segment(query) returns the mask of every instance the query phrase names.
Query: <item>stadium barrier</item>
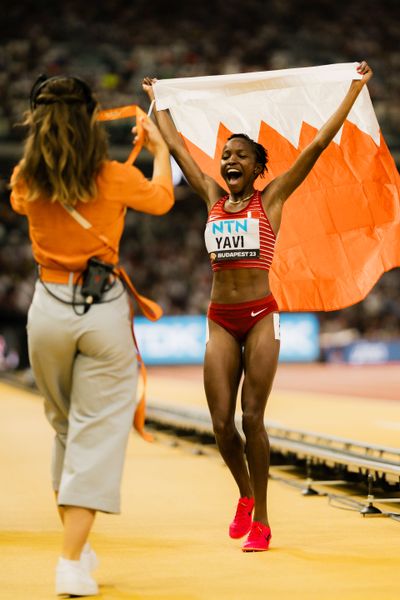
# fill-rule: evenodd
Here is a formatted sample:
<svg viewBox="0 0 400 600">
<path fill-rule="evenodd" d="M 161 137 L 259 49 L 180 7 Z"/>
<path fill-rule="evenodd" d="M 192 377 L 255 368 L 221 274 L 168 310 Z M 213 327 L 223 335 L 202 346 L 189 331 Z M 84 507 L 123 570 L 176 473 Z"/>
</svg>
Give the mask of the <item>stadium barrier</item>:
<svg viewBox="0 0 400 600">
<path fill-rule="evenodd" d="M 337 363 L 344 363 L 356 365 L 362 365 L 385 364 L 391 362 L 400 362 L 400 341 L 360 340 L 338 347 L 328 347 L 323 350 L 323 358 L 326 362 Z"/>
<path fill-rule="evenodd" d="M 203 360 L 207 336 L 207 318 L 203 315 L 194 315 L 192 316 L 164 316 L 159 321 L 151 323 L 146 319 L 140 316 L 135 318 L 135 333 L 141 354 L 145 363 L 149 365 L 196 364 L 202 364 Z M 306 313 L 282 313 L 281 318 L 281 339 L 280 362 L 311 362 L 318 360 L 320 352 L 319 341 L 319 324 L 318 319 L 314 314 Z"/>
</svg>

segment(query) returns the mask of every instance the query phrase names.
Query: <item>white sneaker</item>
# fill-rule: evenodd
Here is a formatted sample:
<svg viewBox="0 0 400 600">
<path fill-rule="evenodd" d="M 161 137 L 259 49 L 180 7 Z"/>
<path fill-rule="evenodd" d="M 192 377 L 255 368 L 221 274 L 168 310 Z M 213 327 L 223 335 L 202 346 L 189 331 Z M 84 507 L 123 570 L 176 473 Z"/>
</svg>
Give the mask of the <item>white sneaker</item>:
<svg viewBox="0 0 400 600">
<path fill-rule="evenodd" d="M 98 586 L 96 582 L 89 574 L 81 564 L 80 561 L 72 561 L 60 557 L 56 569 L 56 595 L 63 595 L 89 596 L 98 594 Z"/>
<path fill-rule="evenodd" d="M 99 565 L 99 561 L 95 552 L 91 547 L 89 543 L 86 543 L 82 551 L 80 558 L 80 562 L 83 568 L 89 573 L 97 569 Z"/>
</svg>

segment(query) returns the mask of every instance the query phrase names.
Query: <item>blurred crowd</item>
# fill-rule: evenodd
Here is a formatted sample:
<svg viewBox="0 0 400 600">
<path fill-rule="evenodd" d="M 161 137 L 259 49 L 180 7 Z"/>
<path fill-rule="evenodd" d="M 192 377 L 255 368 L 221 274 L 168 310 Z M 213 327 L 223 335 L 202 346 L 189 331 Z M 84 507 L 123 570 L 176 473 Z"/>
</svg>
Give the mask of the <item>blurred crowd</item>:
<svg viewBox="0 0 400 600">
<path fill-rule="evenodd" d="M 133 0 L 100 0 L 94 3 L 66 0 L 62 3 L 50 3 L 43 0 L 21 0 L 17 3 L 9 3 L 0 23 L 0 93 L 2 100 L 0 111 L 0 139 L 16 139 L 21 134 L 13 126 L 27 107 L 27 99 L 33 80 L 43 71 L 51 75 L 68 72 L 84 77 L 98 90 L 99 99 L 106 108 L 134 102 L 148 103 L 140 91 L 142 78 L 147 75 L 169 78 L 265 70 L 355 61 L 367 58 L 376 73 L 370 85 L 377 116 L 388 143 L 394 148 L 400 146 L 400 81 L 398 74 L 400 63 L 400 3 L 396 0 L 380 0 L 379 7 L 375 0 L 353 0 L 347 3 L 328 0 L 239 0 L 191 3 L 178 0 Z"/>
<path fill-rule="evenodd" d="M 20 142 L 25 132 L 18 126 L 26 109 L 32 83 L 41 72 L 51 75 L 67 73 L 83 77 L 95 88 L 101 104 L 106 107 L 137 103 L 146 109 L 148 102 L 141 90 L 143 76 L 154 75 L 161 79 L 309 66 L 367 59 L 376 72 L 369 87 L 376 113 L 385 138 L 396 160 L 400 158 L 400 46 L 400 2 L 396 0 L 361 0 L 333 3 L 329 0 L 234 0 L 209 3 L 186 3 L 178 1 L 112 0 L 89 3 L 67 0 L 60 4 L 29 0 L 21 0 L 7 7 L 0 22 L 0 343 L 0 369 L 14 365 L 17 359 L 11 350 L 14 338 L 22 338 L 36 274 L 32 259 L 25 220 L 12 212 L 8 205 L 7 183 L 12 163 L 19 159 Z M 159 301 L 167 314 L 197 314 L 206 312 L 211 282 L 211 275 L 202 235 L 206 214 L 202 204 L 184 183 L 176 187 L 177 203 L 167 218 L 156 218 L 129 212 L 121 247 L 122 260 L 140 291 Z M 383 276 L 365 301 L 349 309 L 320 315 L 323 344 L 331 339 L 382 338 L 400 338 L 399 268 Z M 120 123 L 109 128 L 113 148 L 128 148 L 131 142 L 130 127 Z"/>
</svg>

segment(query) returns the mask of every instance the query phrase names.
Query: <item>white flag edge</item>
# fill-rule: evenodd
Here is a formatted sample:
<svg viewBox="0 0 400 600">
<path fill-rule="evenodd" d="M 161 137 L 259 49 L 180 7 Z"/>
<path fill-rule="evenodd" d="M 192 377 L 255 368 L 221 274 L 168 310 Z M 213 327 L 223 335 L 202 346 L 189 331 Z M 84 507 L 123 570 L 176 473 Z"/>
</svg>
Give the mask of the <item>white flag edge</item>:
<svg viewBox="0 0 400 600">
<path fill-rule="evenodd" d="M 154 85 L 157 110 L 169 109 L 176 126 L 181 133 L 210 156 L 214 156 L 218 126 L 222 122 L 230 131 L 247 133 L 252 139 L 257 139 L 261 120 L 265 121 L 297 147 L 303 121 L 319 129 L 334 111 L 346 93 L 348 82 L 362 77 L 356 70 L 358 62 L 279 70 L 215 76 L 193 77 L 159 80 Z M 347 118 L 372 138 L 376 144 L 380 144 L 380 129 L 367 88 L 365 86 Z M 341 135 L 341 130 L 334 139 L 339 144 Z M 311 90 L 315 96 L 315 103 L 310 95 Z M 297 105 L 293 112 L 293 99 Z M 325 98 L 321 101 L 321 91 Z"/>
</svg>

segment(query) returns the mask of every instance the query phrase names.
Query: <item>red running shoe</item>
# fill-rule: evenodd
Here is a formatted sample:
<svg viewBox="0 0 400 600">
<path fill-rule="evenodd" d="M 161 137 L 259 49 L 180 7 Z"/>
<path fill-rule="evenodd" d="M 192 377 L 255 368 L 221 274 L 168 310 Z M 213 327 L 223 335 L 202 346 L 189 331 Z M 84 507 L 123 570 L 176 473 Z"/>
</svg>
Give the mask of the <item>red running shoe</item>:
<svg viewBox="0 0 400 600">
<path fill-rule="evenodd" d="M 251 526 L 250 532 L 245 543 L 243 544 L 242 549 L 245 552 L 253 552 L 264 551 L 268 550 L 271 537 L 271 529 L 263 523 L 254 521 Z"/>
<path fill-rule="evenodd" d="M 251 529 L 252 517 L 252 513 L 254 506 L 254 498 L 243 497 L 239 499 L 237 508 L 235 516 L 232 522 L 229 527 L 229 534 L 231 538 L 237 539 L 242 537 L 248 533 Z"/>
</svg>

